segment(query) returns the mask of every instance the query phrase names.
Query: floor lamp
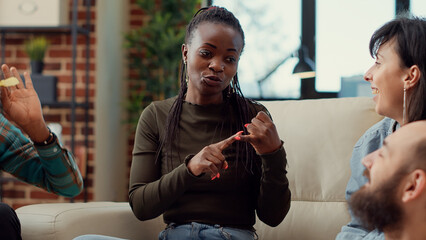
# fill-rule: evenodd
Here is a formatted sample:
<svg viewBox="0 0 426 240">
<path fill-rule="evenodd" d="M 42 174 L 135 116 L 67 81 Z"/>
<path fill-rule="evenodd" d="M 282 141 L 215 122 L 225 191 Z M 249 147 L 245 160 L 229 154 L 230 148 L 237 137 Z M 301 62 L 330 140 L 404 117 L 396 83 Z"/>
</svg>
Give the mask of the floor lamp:
<svg viewBox="0 0 426 240">
<path fill-rule="evenodd" d="M 302 81 L 301 86 L 301 95 L 303 91 L 302 87 L 304 79 L 313 78 L 315 77 L 315 62 L 308 57 L 308 51 L 307 46 L 301 45 L 297 52 L 293 52 L 282 60 L 263 77 L 257 80 L 259 91 L 259 98 L 263 100 L 262 84 L 282 65 L 289 59 L 297 56 L 299 60 L 294 69 L 293 74 L 299 77 Z"/>
</svg>

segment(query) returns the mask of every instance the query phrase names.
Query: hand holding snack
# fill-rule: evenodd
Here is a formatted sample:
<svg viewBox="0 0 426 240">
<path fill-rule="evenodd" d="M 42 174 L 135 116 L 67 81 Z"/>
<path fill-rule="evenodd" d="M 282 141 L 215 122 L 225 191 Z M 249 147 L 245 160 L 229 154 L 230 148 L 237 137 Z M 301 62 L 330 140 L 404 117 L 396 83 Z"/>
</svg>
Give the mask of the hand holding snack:
<svg viewBox="0 0 426 240">
<path fill-rule="evenodd" d="M 24 72 L 25 82 L 25 86 L 16 68 L 13 67 L 9 68 L 5 63 L 1 67 L 5 80 L 0 81 L 2 84 L 0 88 L 1 90 L 1 101 L 3 110 L 6 117 L 10 120 L 14 122 L 26 132 L 33 141 L 37 142 L 41 142 L 49 137 L 49 131 L 45 123 L 42 113 L 40 101 L 32 83 L 30 75 L 26 72 Z"/>
</svg>

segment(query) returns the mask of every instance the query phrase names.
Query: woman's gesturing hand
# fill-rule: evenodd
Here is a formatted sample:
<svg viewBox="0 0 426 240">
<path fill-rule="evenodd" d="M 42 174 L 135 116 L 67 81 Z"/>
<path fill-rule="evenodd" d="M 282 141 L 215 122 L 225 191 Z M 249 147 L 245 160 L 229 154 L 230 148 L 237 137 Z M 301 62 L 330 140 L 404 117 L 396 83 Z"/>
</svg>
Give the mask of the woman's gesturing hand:
<svg viewBox="0 0 426 240">
<path fill-rule="evenodd" d="M 274 124 L 267 114 L 261 110 L 256 116 L 256 117 L 252 119 L 251 123 L 245 125 L 249 134 L 245 135 L 240 135 L 238 140 L 243 141 L 249 142 L 253 147 L 258 154 L 264 154 L 271 153 L 277 150 L 281 147 L 281 141 L 279 137 L 278 133 Z"/>
<path fill-rule="evenodd" d="M 188 162 L 187 167 L 190 171 L 190 172 L 196 176 L 201 175 L 199 174 L 210 172 L 212 180 L 220 177 L 219 171 L 222 169 L 227 169 L 228 165 L 222 152 L 225 149 L 230 146 L 233 142 L 237 140 L 237 137 L 241 135 L 242 131 L 241 131 L 233 135 L 228 138 L 216 143 L 209 145 L 205 147 L 198 153 Z"/>
</svg>

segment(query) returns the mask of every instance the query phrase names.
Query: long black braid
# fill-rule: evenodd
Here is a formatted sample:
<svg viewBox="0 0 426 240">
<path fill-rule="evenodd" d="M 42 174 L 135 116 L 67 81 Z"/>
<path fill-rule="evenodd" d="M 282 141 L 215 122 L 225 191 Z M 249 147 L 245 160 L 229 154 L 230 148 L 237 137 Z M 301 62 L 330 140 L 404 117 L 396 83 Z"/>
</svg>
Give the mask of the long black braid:
<svg viewBox="0 0 426 240">
<path fill-rule="evenodd" d="M 180 90 L 177 98 L 174 102 L 170 110 L 167 120 L 165 132 L 160 142 L 160 146 L 157 153 L 157 161 L 163 147 L 167 148 L 166 157 L 168 160 L 168 168 L 172 170 L 172 143 L 175 138 L 176 140 L 179 130 L 180 115 L 182 111 L 182 107 L 188 87 L 186 80 L 187 76 L 186 64 L 185 64 L 182 59 L 180 73 Z M 190 44 L 192 39 L 194 30 L 202 23 L 205 22 L 223 24 L 231 27 L 240 33 L 243 41 L 243 49 L 244 47 L 244 33 L 238 20 L 233 14 L 226 9 L 221 7 L 201 8 L 194 16 L 190 23 L 188 24 L 186 29 L 185 44 Z M 239 83 L 237 74 L 235 74 L 229 86 L 223 90 L 224 102 L 231 108 L 224 108 L 229 110 L 234 108 L 234 116 L 237 116 L 235 129 L 245 130 L 243 126 L 251 121 L 251 117 L 253 113 L 251 113 L 248 105 L 249 99 L 244 98 Z M 237 142 L 236 151 L 236 158 L 238 164 L 238 159 L 242 159 L 246 169 L 252 172 L 253 168 L 253 162 L 249 160 L 254 154 L 254 150 L 245 142 Z"/>
</svg>

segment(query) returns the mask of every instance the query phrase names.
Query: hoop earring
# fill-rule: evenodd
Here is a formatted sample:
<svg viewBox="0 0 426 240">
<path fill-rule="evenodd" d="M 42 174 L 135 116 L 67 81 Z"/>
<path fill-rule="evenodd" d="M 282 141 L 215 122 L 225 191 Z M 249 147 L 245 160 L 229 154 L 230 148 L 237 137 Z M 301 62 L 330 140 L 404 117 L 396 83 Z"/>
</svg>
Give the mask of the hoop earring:
<svg viewBox="0 0 426 240">
<path fill-rule="evenodd" d="M 406 105 L 406 88 L 404 88 L 403 95 L 403 118 L 402 125 L 404 125 L 406 120 L 406 108 L 407 110 Z"/>
</svg>

